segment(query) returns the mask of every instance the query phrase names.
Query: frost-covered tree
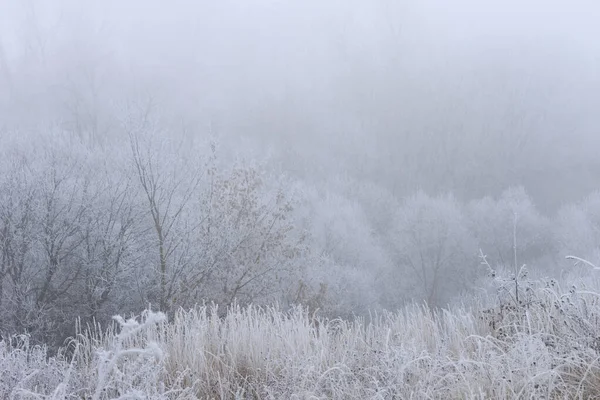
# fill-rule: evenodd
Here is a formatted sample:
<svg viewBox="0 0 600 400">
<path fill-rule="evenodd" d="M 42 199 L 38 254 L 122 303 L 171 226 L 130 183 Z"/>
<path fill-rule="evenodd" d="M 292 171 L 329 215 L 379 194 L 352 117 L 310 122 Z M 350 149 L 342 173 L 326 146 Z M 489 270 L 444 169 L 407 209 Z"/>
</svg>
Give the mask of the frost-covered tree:
<svg viewBox="0 0 600 400">
<path fill-rule="evenodd" d="M 303 266 L 306 249 L 305 233 L 297 227 L 291 217 L 294 205 L 293 199 L 280 188 L 269 188 L 266 178 L 257 167 L 246 165 L 237 165 L 230 169 L 220 172 L 215 168 L 209 169 L 207 190 L 202 194 L 200 225 L 196 236 L 201 249 L 199 255 L 200 267 L 192 277 L 186 279 L 183 287 L 184 293 L 192 294 L 192 299 L 202 298 L 230 305 L 233 301 L 261 303 L 278 301 L 296 278 Z"/>
<path fill-rule="evenodd" d="M 175 139 L 157 141 L 153 131 L 157 126 L 145 120 L 130 136 L 133 159 L 133 172 L 139 188 L 138 204 L 145 218 L 144 245 L 147 250 L 146 258 L 151 266 L 148 279 L 141 279 L 140 286 L 144 298 L 157 303 L 161 310 L 168 311 L 180 306 L 188 307 L 206 300 L 228 305 L 235 301 L 260 303 L 278 301 L 301 266 L 300 261 L 304 254 L 303 233 L 296 228 L 291 218 L 293 202 L 284 189 L 271 182 L 258 166 L 237 163 L 230 167 L 222 166 L 217 159 L 217 146 L 213 142 L 208 150 L 200 146 L 183 148 L 188 145 Z"/>
<path fill-rule="evenodd" d="M 0 295 L 1 325 L 3 331 L 23 331 L 29 323 L 28 311 L 32 302 L 33 298 L 29 293 L 32 288 L 29 282 L 32 265 L 37 262 L 35 254 L 36 242 L 39 233 L 38 229 L 36 209 L 36 195 L 33 174 L 27 170 L 27 160 L 12 160 L 14 164 L 9 166 L 4 163 L 0 180 Z"/>
<path fill-rule="evenodd" d="M 397 267 L 398 291 L 408 298 L 422 299 L 432 306 L 443 306 L 454 295 L 468 285 L 469 277 L 475 273 L 473 260 L 476 254 L 473 238 L 467 228 L 465 219 L 459 204 L 452 196 L 442 196 L 432 197 L 421 191 L 405 199 L 395 218 L 395 231 L 391 237 L 391 242 L 395 249 L 395 260 Z"/>
<path fill-rule="evenodd" d="M 477 240 L 481 250 L 491 258 L 488 260 L 501 265 L 514 267 L 515 261 L 515 243 L 516 241 L 517 263 L 519 264 L 531 262 L 548 250 L 549 237 L 547 233 L 549 227 L 547 219 L 539 213 L 530 197 L 522 187 L 516 187 L 505 190 L 498 199 L 487 197 L 473 201 L 468 206 L 469 228 Z"/>
<path fill-rule="evenodd" d="M 322 304 L 320 308 L 328 308 L 332 313 L 337 312 L 349 314 L 353 312 L 360 313 L 366 310 L 378 307 L 385 295 L 382 291 L 382 285 L 386 270 L 390 267 L 390 259 L 381 237 L 376 232 L 369 217 L 359 202 L 337 191 L 334 185 L 322 190 L 306 184 L 304 191 L 304 217 L 307 228 L 311 234 L 310 241 L 310 249 L 315 258 L 310 267 L 310 272 L 305 282 L 311 289 L 307 291 L 317 295 L 323 286 L 326 290 L 326 304 Z"/>
<path fill-rule="evenodd" d="M 125 300 L 124 293 L 132 293 L 127 284 L 135 274 L 133 228 L 134 222 L 133 205 L 128 182 L 122 180 L 102 152 L 92 152 L 80 143 L 72 142 L 57 132 L 53 143 L 43 142 L 30 146 L 26 157 L 16 148 L 4 154 L 0 184 L 0 314 L 3 329 L 9 333 L 29 332 L 35 340 L 44 340 L 57 345 L 72 329 L 75 318 L 106 320 L 115 312 L 120 312 L 131 299 Z"/>
<path fill-rule="evenodd" d="M 3 287 L 1 301 L 5 323 L 4 328 L 14 332 L 30 332 L 36 339 L 46 338 L 51 334 L 54 340 L 64 333 L 61 329 L 65 326 L 72 326 L 74 315 L 69 315 L 70 305 L 77 304 L 71 296 L 83 268 L 79 252 L 82 242 L 82 230 L 90 201 L 87 178 L 79 159 L 53 146 L 41 149 L 30 148 L 32 154 L 25 157 L 14 152 L 8 162 L 9 170 L 5 172 L 0 191 L 3 200 L 0 209 L 1 228 L 0 251 L 2 258 Z"/>
<path fill-rule="evenodd" d="M 192 203 L 198 195 L 198 190 L 203 172 L 195 162 L 187 164 L 177 154 L 177 150 L 183 148 L 167 140 L 160 140 L 150 134 L 141 138 L 141 131 L 155 128 L 149 120 L 143 120 L 141 125 L 129 131 L 132 159 L 133 173 L 137 181 L 139 190 L 138 202 L 146 219 L 146 226 L 143 237 L 146 242 L 145 247 L 148 253 L 152 255 L 148 260 L 151 266 L 150 278 L 142 283 L 143 293 L 151 301 L 155 301 L 160 310 L 167 311 L 171 306 L 171 302 L 175 295 L 178 279 L 194 266 L 190 257 L 191 245 L 191 236 L 197 227 L 197 223 L 192 222 L 193 214 Z"/>
<path fill-rule="evenodd" d="M 600 263 L 600 192 L 596 191 L 579 203 L 563 206 L 558 212 L 553 224 L 553 232 L 555 249 L 562 258 L 566 256 L 571 255 L 583 258 L 597 265 Z"/>
<path fill-rule="evenodd" d="M 123 312 L 141 304 L 137 295 L 134 277 L 142 270 L 138 254 L 140 243 L 136 235 L 139 230 L 140 215 L 133 200 L 133 182 L 126 177 L 110 174 L 114 171 L 97 171 L 97 175 L 93 185 L 94 194 L 92 203 L 86 212 L 86 220 L 82 230 L 81 260 L 84 266 L 78 288 L 82 308 L 78 315 L 85 320 L 107 321 L 117 312 Z"/>
</svg>

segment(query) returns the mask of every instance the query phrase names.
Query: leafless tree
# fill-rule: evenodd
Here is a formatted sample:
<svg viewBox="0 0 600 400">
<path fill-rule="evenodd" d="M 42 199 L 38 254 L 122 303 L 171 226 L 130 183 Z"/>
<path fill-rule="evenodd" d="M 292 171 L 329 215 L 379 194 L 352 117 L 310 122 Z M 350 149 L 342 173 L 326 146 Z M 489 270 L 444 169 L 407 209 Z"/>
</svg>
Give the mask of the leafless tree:
<svg viewBox="0 0 600 400">
<path fill-rule="evenodd" d="M 443 306 L 445 301 L 449 300 L 450 295 L 465 287 L 468 281 L 467 276 L 472 276 L 474 271 L 474 262 L 477 252 L 476 245 L 466 228 L 466 224 L 459 205 L 453 198 L 447 196 L 431 197 L 422 192 L 407 198 L 396 220 L 396 232 L 393 238 L 399 270 L 403 272 L 400 278 L 407 293 L 412 286 L 412 296 L 426 300 L 431 306 Z"/>
<path fill-rule="evenodd" d="M 140 136 L 144 128 L 149 128 L 150 120 L 144 119 L 140 130 L 130 130 L 129 135 L 133 164 L 136 177 L 144 199 L 144 208 L 151 221 L 151 230 L 155 239 L 153 248 L 158 262 L 157 268 L 155 272 L 158 277 L 158 305 L 162 311 L 166 311 L 170 308 L 169 301 L 174 298 L 177 279 L 191 266 L 189 260 L 185 255 L 192 244 L 189 238 L 198 225 L 188 223 L 191 216 L 191 203 L 197 195 L 202 177 L 202 170 L 192 165 L 172 165 L 177 161 L 176 156 L 168 153 L 166 149 L 159 149 L 151 145 L 144 145 Z"/>
</svg>

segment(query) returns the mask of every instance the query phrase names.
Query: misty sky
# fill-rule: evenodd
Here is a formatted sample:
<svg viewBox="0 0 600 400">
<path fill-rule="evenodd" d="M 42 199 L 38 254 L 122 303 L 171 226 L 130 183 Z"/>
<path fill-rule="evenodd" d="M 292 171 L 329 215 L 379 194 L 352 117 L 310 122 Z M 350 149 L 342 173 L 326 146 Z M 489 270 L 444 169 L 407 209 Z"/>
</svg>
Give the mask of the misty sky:
<svg viewBox="0 0 600 400">
<path fill-rule="evenodd" d="M 367 180 L 377 179 L 393 189 L 416 186 L 415 182 L 396 183 L 394 176 L 405 174 L 420 180 L 424 170 L 451 170 L 463 177 L 497 161 L 508 177 L 497 186 L 524 183 L 551 167 L 571 167 L 583 174 L 581 165 L 597 158 L 600 94 L 600 5 L 592 1 L 563 1 L 321 0 L 287 1 L 265 0 L 233 1 L 32 1 L 0 0 L 0 84 L 7 88 L 0 96 L 5 121 L 29 122 L 33 119 L 70 121 L 74 114 L 87 116 L 105 135 L 118 135 L 113 119 L 131 99 L 149 99 L 163 117 L 189 131 L 204 134 L 209 130 L 227 140 L 281 157 L 285 168 L 305 175 L 320 171 L 348 171 Z M 429 186 L 436 188 L 449 179 L 440 174 Z M 440 189 L 462 191 L 458 180 Z M 584 193 L 592 188 L 587 183 L 574 190 Z M 492 172 L 489 179 L 501 179 Z"/>
</svg>

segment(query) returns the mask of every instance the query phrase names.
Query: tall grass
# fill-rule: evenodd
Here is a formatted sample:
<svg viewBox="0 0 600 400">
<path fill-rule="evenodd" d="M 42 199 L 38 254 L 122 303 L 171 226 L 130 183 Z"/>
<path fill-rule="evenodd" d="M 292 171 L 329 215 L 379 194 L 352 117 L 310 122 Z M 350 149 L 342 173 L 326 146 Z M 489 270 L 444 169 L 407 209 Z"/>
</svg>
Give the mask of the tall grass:
<svg viewBox="0 0 600 400">
<path fill-rule="evenodd" d="M 97 327 L 78 328 L 80 332 L 73 342 L 74 355 L 70 363 L 62 356 L 46 359 L 43 348 L 31 348 L 24 339 L 19 346 L 0 343 L 0 394 L 2 398 L 171 399 L 463 399 L 600 399 L 600 282 L 594 278 L 585 285 L 569 283 L 566 288 L 551 280 L 528 283 L 518 304 L 499 298 L 492 304 L 474 301 L 469 305 L 436 310 L 420 305 L 410 305 L 396 312 L 374 315 L 368 319 L 345 320 L 317 318 L 300 307 L 284 312 L 274 307 L 232 306 L 225 313 L 213 306 L 198 307 L 190 311 L 179 310 L 168 323 L 163 315 L 147 311 L 137 320 L 116 318 L 114 325 L 104 330 Z"/>
</svg>

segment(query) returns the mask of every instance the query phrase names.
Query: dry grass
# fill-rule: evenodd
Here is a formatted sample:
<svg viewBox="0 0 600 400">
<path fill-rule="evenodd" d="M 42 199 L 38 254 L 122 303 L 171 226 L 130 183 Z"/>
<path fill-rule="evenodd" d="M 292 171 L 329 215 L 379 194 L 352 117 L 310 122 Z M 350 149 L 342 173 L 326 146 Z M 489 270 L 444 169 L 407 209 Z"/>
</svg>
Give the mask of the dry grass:
<svg viewBox="0 0 600 400">
<path fill-rule="evenodd" d="M 43 350 L 25 345 L 13 349 L 5 345 L 0 349 L 0 390 L 3 398 L 182 399 L 395 399 L 600 399 L 600 296 L 595 289 L 572 287 L 563 291 L 555 281 L 530 284 L 523 304 L 498 301 L 490 307 L 477 305 L 434 311 L 423 306 L 411 305 L 400 311 L 373 316 L 369 321 L 314 318 L 300 307 L 284 313 L 276 308 L 232 307 L 225 315 L 213 306 L 178 312 L 168 324 L 161 314 L 144 313 L 139 322 L 119 320 L 107 331 L 96 329 L 80 334 L 76 341 L 76 355 L 71 364 L 62 359 L 44 360 Z"/>
</svg>

